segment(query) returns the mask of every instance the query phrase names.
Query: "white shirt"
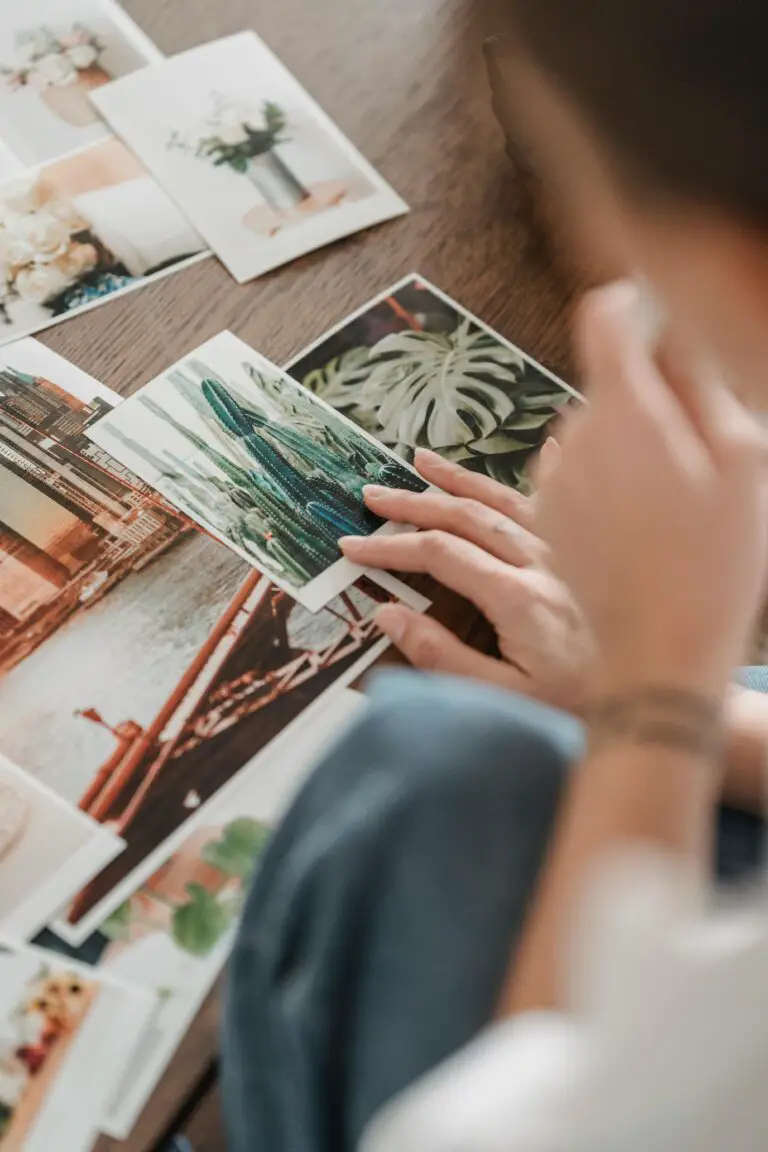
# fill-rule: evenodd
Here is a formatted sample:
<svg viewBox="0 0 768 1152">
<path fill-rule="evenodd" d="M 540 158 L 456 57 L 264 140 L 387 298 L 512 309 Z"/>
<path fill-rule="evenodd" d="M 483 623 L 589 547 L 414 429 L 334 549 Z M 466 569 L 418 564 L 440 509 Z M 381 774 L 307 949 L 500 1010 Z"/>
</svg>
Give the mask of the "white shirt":
<svg viewBox="0 0 768 1152">
<path fill-rule="evenodd" d="M 768 1149 L 768 914 L 756 902 L 706 913 L 698 890 L 675 861 L 642 854 L 611 868 L 584 906 L 574 950 L 567 960 L 568 1013 L 524 1015 L 489 1027 L 477 1040 L 387 1106 L 366 1132 L 360 1152 L 764 1152 Z"/>
</svg>

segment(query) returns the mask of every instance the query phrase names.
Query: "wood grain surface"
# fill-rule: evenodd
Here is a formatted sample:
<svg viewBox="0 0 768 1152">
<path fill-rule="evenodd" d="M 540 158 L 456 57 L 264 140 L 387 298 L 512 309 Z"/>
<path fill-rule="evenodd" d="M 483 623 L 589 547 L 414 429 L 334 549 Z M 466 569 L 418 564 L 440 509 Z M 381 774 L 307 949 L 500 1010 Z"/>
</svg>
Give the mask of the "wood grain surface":
<svg viewBox="0 0 768 1152">
<path fill-rule="evenodd" d="M 554 371 L 573 382 L 568 355 L 568 317 L 574 296 L 574 287 L 552 273 L 531 240 L 530 218 L 521 209 L 513 170 L 505 155 L 503 135 L 493 115 L 481 47 L 489 28 L 470 0 L 124 0 L 126 9 L 167 55 L 246 28 L 254 28 L 412 207 L 410 215 L 318 251 L 245 286 L 238 286 L 213 257 L 42 334 L 43 341 L 125 396 L 202 341 L 227 327 L 278 363 L 283 362 L 355 308 L 405 274 L 416 269 Z M 225 1146 L 215 1085 L 216 1001 L 212 996 L 130 1139 L 125 1145 L 102 1139 L 98 1151 L 148 1152 L 173 1130 L 187 1131 L 198 1152 L 222 1152 Z M 466 603 L 430 588 L 437 616 L 479 647 L 491 644 L 490 633 Z"/>
</svg>

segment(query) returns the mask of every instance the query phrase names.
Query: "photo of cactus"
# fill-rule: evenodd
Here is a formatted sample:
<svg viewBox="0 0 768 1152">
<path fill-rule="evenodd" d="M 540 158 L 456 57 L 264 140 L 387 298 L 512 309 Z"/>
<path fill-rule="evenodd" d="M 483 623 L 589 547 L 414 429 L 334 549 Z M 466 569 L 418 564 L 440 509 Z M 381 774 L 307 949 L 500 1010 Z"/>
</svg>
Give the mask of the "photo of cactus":
<svg viewBox="0 0 768 1152">
<path fill-rule="evenodd" d="M 155 379 L 87 429 L 90 439 L 158 491 L 165 499 L 260 570 L 310 611 L 319 611 L 362 573 L 342 557 L 337 543 L 341 536 L 398 530 L 369 512 L 363 501 L 363 487 L 369 483 L 421 491 L 428 486 L 411 467 L 229 332 L 222 332 Z"/>
</svg>

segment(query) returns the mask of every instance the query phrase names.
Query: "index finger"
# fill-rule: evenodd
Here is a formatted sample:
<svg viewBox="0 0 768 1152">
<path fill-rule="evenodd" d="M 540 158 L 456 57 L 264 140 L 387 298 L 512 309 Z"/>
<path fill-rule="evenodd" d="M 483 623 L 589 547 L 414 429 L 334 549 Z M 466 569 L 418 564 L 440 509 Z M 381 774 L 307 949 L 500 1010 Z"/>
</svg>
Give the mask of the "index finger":
<svg viewBox="0 0 768 1152">
<path fill-rule="evenodd" d="M 531 529 L 533 521 L 533 511 L 527 497 L 489 477 L 472 471 L 458 464 L 445 460 L 436 453 L 423 449 L 418 449 L 415 455 L 414 465 L 423 477 L 450 495 L 476 500 L 514 520 L 523 527 Z"/>
<path fill-rule="evenodd" d="M 518 571 L 467 540 L 439 530 L 403 532 L 392 536 L 381 535 L 341 538 L 338 543 L 345 556 L 356 564 L 393 571 L 427 574 L 473 603 L 487 616 L 498 612 L 499 606 L 509 594 L 512 574 Z"/>
</svg>

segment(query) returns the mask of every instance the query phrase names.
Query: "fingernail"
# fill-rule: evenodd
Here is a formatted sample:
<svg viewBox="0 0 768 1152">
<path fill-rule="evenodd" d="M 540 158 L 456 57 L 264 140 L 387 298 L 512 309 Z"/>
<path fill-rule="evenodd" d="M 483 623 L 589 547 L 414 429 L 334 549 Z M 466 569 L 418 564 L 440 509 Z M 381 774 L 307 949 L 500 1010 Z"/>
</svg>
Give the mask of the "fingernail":
<svg viewBox="0 0 768 1152">
<path fill-rule="evenodd" d="M 560 445 L 554 437 L 549 436 L 543 445 L 541 450 L 541 454 L 547 462 L 554 462 L 559 459 L 560 451 Z"/>
<path fill-rule="evenodd" d="M 352 553 L 359 552 L 367 537 L 346 536 L 339 538 L 337 543 L 340 549 L 345 553 Z"/>
<path fill-rule="evenodd" d="M 387 605 L 378 609 L 374 617 L 375 623 L 384 634 L 396 644 L 400 643 L 405 633 L 407 622 L 406 614 L 400 609 L 391 605 Z"/>
<path fill-rule="evenodd" d="M 363 493 L 366 500 L 375 500 L 380 498 L 392 490 L 380 485 L 366 484 L 363 488 Z"/>
</svg>

